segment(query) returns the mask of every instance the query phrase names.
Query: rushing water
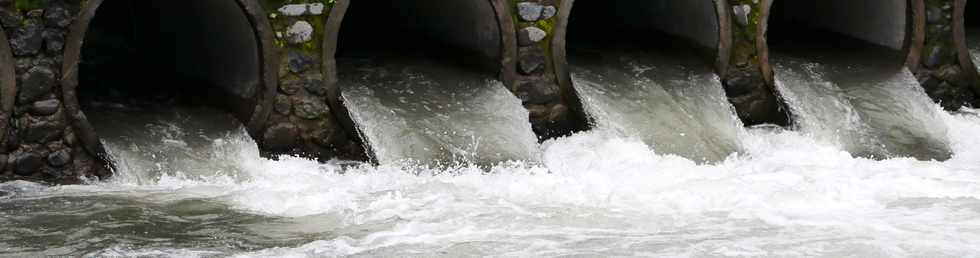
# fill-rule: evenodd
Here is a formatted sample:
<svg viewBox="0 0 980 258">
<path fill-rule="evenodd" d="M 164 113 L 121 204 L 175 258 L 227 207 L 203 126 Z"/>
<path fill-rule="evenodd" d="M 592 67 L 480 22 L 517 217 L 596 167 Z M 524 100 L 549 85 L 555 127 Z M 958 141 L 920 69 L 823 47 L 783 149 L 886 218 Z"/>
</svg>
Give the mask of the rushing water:
<svg viewBox="0 0 980 258">
<path fill-rule="evenodd" d="M 586 110 L 601 130 L 608 130 L 626 137 L 636 138 L 653 146 L 659 153 L 678 155 L 699 161 L 716 162 L 724 160 L 727 156 L 739 150 L 742 127 L 726 98 L 720 80 L 707 64 L 698 62 L 697 56 L 683 51 L 652 51 L 626 47 L 607 49 L 574 49 L 570 60 L 574 85 L 584 104 Z"/>
<path fill-rule="evenodd" d="M 75 186 L 48 186 L 23 182 L 0 183 L 0 256 L 22 257 L 39 255 L 179 257 L 480 256 L 641 256 L 746 257 L 750 256 L 963 257 L 980 254 L 980 133 L 980 115 L 974 110 L 939 115 L 938 126 L 944 126 L 955 155 L 947 161 L 921 161 L 909 158 L 878 160 L 856 158 L 838 146 L 795 132 L 763 127 L 750 129 L 741 140 L 744 151 L 712 166 L 665 154 L 637 140 L 597 131 L 555 140 L 534 147 L 543 153 L 542 163 L 497 165 L 487 170 L 471 166 L 432 169 L 395 165 L 378 166 L 337 161 L 324 164 L 288 156 L 276 161 L 260 158 L 257 148 L 240 126 L 229 126 L 231 119 L 218 113 L 189 109 L 128 111 L 122 108 L 94 119 L 110 151 L 119 163 L 118 175 L 109 181 Z"/>
<path fill-rule="evenodd" d="M 373 155 L 382 165 L 410 161 L 438 161 L 451 164 L 470 163 L 490 164 L 515 160 L 537 160 L 537 139 L 527 122 L 528 113 L 519 100 L 500 82 L 479 74 L 467 72 L 452 65 L 440 63 L 427 59 L 389 58 L 383 60 L 375 58 L 341 60 L 345 69 L 341 71 L 344 100 L 362 135 L 372 148 Z"/>
<path fill-rule="evenodd" d="M 802 131 L 816 139 L 829 142 L 859 156 L 879 158 L 902 157 L 913 157 L 925 160 L 932 159 L 947 159 L 950 154 L 946 125 L 941 122 L 941 110 L 937 110 L 912 73 L 899 62 L 894 62 L 890 51 L 870 47 L 858 52 L 808 51 L 804 54 L 775 52 L 772 59 L 778 88 L 796 116 L 798 126 Z"/>
</svg>

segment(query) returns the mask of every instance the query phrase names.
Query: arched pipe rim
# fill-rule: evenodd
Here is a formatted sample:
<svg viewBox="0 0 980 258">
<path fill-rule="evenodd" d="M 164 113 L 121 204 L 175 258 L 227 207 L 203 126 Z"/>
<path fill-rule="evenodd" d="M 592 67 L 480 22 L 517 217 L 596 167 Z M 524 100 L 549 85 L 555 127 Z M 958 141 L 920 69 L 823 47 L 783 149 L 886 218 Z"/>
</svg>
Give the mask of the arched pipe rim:
<svg viewBox="0 0 980 258">
<path fill-rule="evenodd" d="M 567 55 L 567 39 L 569 19 L 573 9 L 575 0 L 565 0 L 561 2 L 556 23 L 554 29 L 554 38 L 552 42 L 552 58 L 554 61 L 554 68 L 557 75 L 563 96 L 578 96 L 572 84 Z M 716 17 L 719 26 L 717 29 L 719 36 L 717 43 L 714 69 L 720 76 L 724 76 L 728 72 L 730 61 L 732 57 L 733 41 L 733 34 L 730 9 L 726 1 L 714 1 Z"/>
<path fill-rule="evenodd" d="M 338 0 L 331 10 L 328 18 L 324 23 L 325 32 L 322 44 L 322 72 L 325 77 L 324 81 L 327 91 L 327 102 L 335 116 L 347 132 L 359 136 L 356 126 L 342 100 L 338 77 L 338 69 L 336 59 L 339 41 L 339 36 L 342 24 L 352 0 Z M 509 86 L 513 85 L 517 77 L 516 70 L 517 48 L 516 29 L 509 6 L 509 0 L 487 0 L 493 8 L 500 35 L 500 67 L 498 77 L 504 84 Z M 430 0 L 416 0 L 420 1 L 432 1 Z"/>
<path fill-rule="evenodd" d="M 954 44 L 957 50 L 957 58 L 962 69 L 960 69 L 966 73 L 965 75 L 972 79 L 974 84 L 980 84 L 980 71 L 977 70 L 976 65 L 972 59 L 969 50 L 968 43 L 966 37 L 966 8 L 968 3 L 967 0 L 956 0 L 954 4 L 953 25 Z M 973 4 L 980 4 L 979 2 Z"/>
<path fill-rule="evenodd" d="M 16 81 L 16 76 L 13 57 L 5 31 L 0 26 L 0 108 L 2 108 L 0 118 L 0 146 L 6 146 L 6 139 L 10 116 L 12 116 L 17 92 Z"/>
<path fill-rule="evenodd" d="M 77 92 L 79 83 L 79 64 L 81 60 L 81 52 L 89 26 L 96 15 L 104 0 L 91 0 L 86 3 L 78 17 L 72 25 L 67 37 L 62 68 L 61 86 L 63 101 L 70 124 L 79 140 L 87 152 L 102 159 L 106 164 L 110 164 L 104 148 L 99 139 L 95 130 L 82 111 L 79 104 Z M 266 121 L 272 109 L 272 105 L 275 97 L 278 80 L 277 60 L 274 41 L 274 33 L 264 11 L 258 2 L 251 0 L 234 0 L 247 18 L 258 42 L 260 78 L 262 84 L 254 97 L 256 105 L 248 121 L 242 121 L 251 135 L 256 138 L 264 129 Z"/>
<path fill-rule="evenodd" d="M 902 51 L 905 55 L 904 65 L 914 72 L 920 68 L 920 63 L 925 43 L 926 18 L 925 9 L 925 0 L 908 0 L 906 7 L 907 21 Z M 762 0 L 762 8 L 761 19 L 758 26 L 757 41 L 757 50 L 760 54 L 760 60 L 761 68 L 766 79 L 770 84 L 774 84 L 773 71 L 769 58 L 769 52 L 767 40 L 768 32 L 768 28 L 773 2 L 781 0 Z M 782 0 L 785 1 L 794 1 L 792 0 Z"/>
</svg>

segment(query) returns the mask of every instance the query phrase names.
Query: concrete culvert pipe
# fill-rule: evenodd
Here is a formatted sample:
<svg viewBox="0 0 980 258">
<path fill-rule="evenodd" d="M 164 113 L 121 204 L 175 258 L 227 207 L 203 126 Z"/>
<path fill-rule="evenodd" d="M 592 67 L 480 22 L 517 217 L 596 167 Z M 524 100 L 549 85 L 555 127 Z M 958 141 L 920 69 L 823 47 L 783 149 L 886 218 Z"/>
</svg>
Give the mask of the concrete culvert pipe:
<svg viewBox="0 0 980 258">
<path fill-rule="evenodd" d="M 775 75 L 778 89 L 795 115 L 796 128 L 823 141 L 834 142 L 855 155 L 872 158 L 911 157 L 922 159 L 947 159 L 951 155 L 946 133 L 941 117 L 913 71 L 920 67 L 931 68 L 938 65 L 935 60 L 923 60 L 921 53 L 925 43 L 923 2 L 883 0 L 873 1 L 829 0 L 813 1 L 774 0 L 764 17 L 768 30 L 769 60 Z"/>
<path fill-rule="evenodd" d="M 719 161 L 739 148 L 736 135 L 739 123 L 732 113 L 719 74 L 727 71 L 731 50 L 731 31 L 725 4 L 714 1 L 680 1 L 576 0 L 567 2 L 562 14 L 558 27 L 555 56 L 560 76 L 566 77 L 563 82 L 572 84 L 581 101 L 584 109 L 598 129 L 617 131 L 628 136 L 641 138 L 659 151 L 681 155 L 699 161 Z"/>
<path fill-rule="evenodd" d="M 65 52 L 63 90 L 65 105 L 79 138 L 88 150 L 98 156 L 106 156 L 93 127 L 84 114 L 88 103 L 99 102 L 102 97 L 113 95 L 117 98 L 143 103 L 160 101 L 161 97 L 195 105 L 206 105 L 228 112 L 246 125 L 250 134 L 255 135 L 261 130 L 276 87 L 275 65 L 269 62 L 273 46 L 271 33 L 264 15 L 253 1 L 243 0 L 175 1 L 171 0 L 139 1 L 109 0 L 91 0 L 86 4 L 68 37 Z"/>
<path fill-rule="evenodd" d="M 976 0 L 971 1 L 961 0 L 956 3 L 957 9 L 953 17 L 954 33 L 959 55 L 957 57 L 968 77 L 970 87 L 976 96 L 974 100 L 974 107 L 980 107 L 980 1 Z"/>
<path fill-rule="evenodd" d="M 358 131 L 375 162 L 384 163 L 405 160 L 428 162 L 457 161 L 479 163 L 530 158 L 529 149 L 535 138 L 528 122 L 527 112 L 507 87 L 515 76 L 514 58 L 516 51 L 514 27 L 504 0 L 353 0 L 339 2 L 327 23 L 325 48 L 328 76 L 336 76 L 336 83 L 333 87 L 332 108 L 346 111 L 350 119 L 349 126 Z M 473 144 L 474 140 L 486 144 Z M 532 143 L 523 142 L 528 137 Z"/>
</svg>

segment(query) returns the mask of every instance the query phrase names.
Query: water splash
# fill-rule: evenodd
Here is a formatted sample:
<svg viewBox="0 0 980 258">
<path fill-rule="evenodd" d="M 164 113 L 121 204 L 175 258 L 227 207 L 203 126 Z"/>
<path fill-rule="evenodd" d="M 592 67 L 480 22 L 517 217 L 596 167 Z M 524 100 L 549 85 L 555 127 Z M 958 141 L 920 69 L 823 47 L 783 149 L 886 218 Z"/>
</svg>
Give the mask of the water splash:
<svg viewBox="0 0 980 258">
<path fill-rule="evenodd" d="M 401 60 L 387 60 L 382 64 L 374 60 L 345 60 L 350 70 L 341 74 L 344 81 L 343 98 L 362 135 L 370 146 L 376 160 L 383 164 L 393 164 L 403 162 L 429 164 L 433 161 L 445 164 L 490 164 L 518 160 L 537 160 L 537 139 L 527 121 L 529 115 L 515 96 L 500 82 L 483 76 L 466 73 L 445 65 L 432 62 L 408 62 Z"/>
<path fill-rule="evenodd" d="M 573 58 L 572 73 L 573 83 L 588 113 L 596 122 L 599 129 L 614 132 L 625 137 L 634 137 L 652 145 L 659 153 L 679 155 L 702 162 L 720 162 L 740 149 L 740 138 L 744 131 L 725 95 L 719 78 L 702 64 L 684 64 L 681 58 L 627 49 L 603 50 L 597 58 Z"/>
<path fill-rule="evenodd" d="M 947 127 L 940 122 L 943 111 L 936 106 L 920 87 L 915 77 L 908 69 L 885 64 L 861 64 L 837 65 L 832 61 L 826 61 L 824 56 L 817 61 L 790 56 L 775 55 L 773 59 L 777 87 L 796 116 L 797 128 L 816 139 L 833 144 L 858 156 L 880 158 L 903 157 L 913 157 L 921 159 L 946 159 L 950 155 Z"/>
</svg>

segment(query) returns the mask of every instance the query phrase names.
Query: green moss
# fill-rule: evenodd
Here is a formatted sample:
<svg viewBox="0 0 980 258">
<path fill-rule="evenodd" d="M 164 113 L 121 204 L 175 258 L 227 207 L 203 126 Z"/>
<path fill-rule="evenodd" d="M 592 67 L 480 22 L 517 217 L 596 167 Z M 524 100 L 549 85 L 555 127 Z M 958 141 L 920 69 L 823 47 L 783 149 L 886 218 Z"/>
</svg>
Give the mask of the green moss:
<svg viewBox="0 0 980 258">
<path fill-rule="evenodd" d="M 15 6 L 18 11 L 24 12 L 32 10 L 41 9 L 45 8 L 48 4 L 48 0 L 15 0 Z"/>
</svg>

